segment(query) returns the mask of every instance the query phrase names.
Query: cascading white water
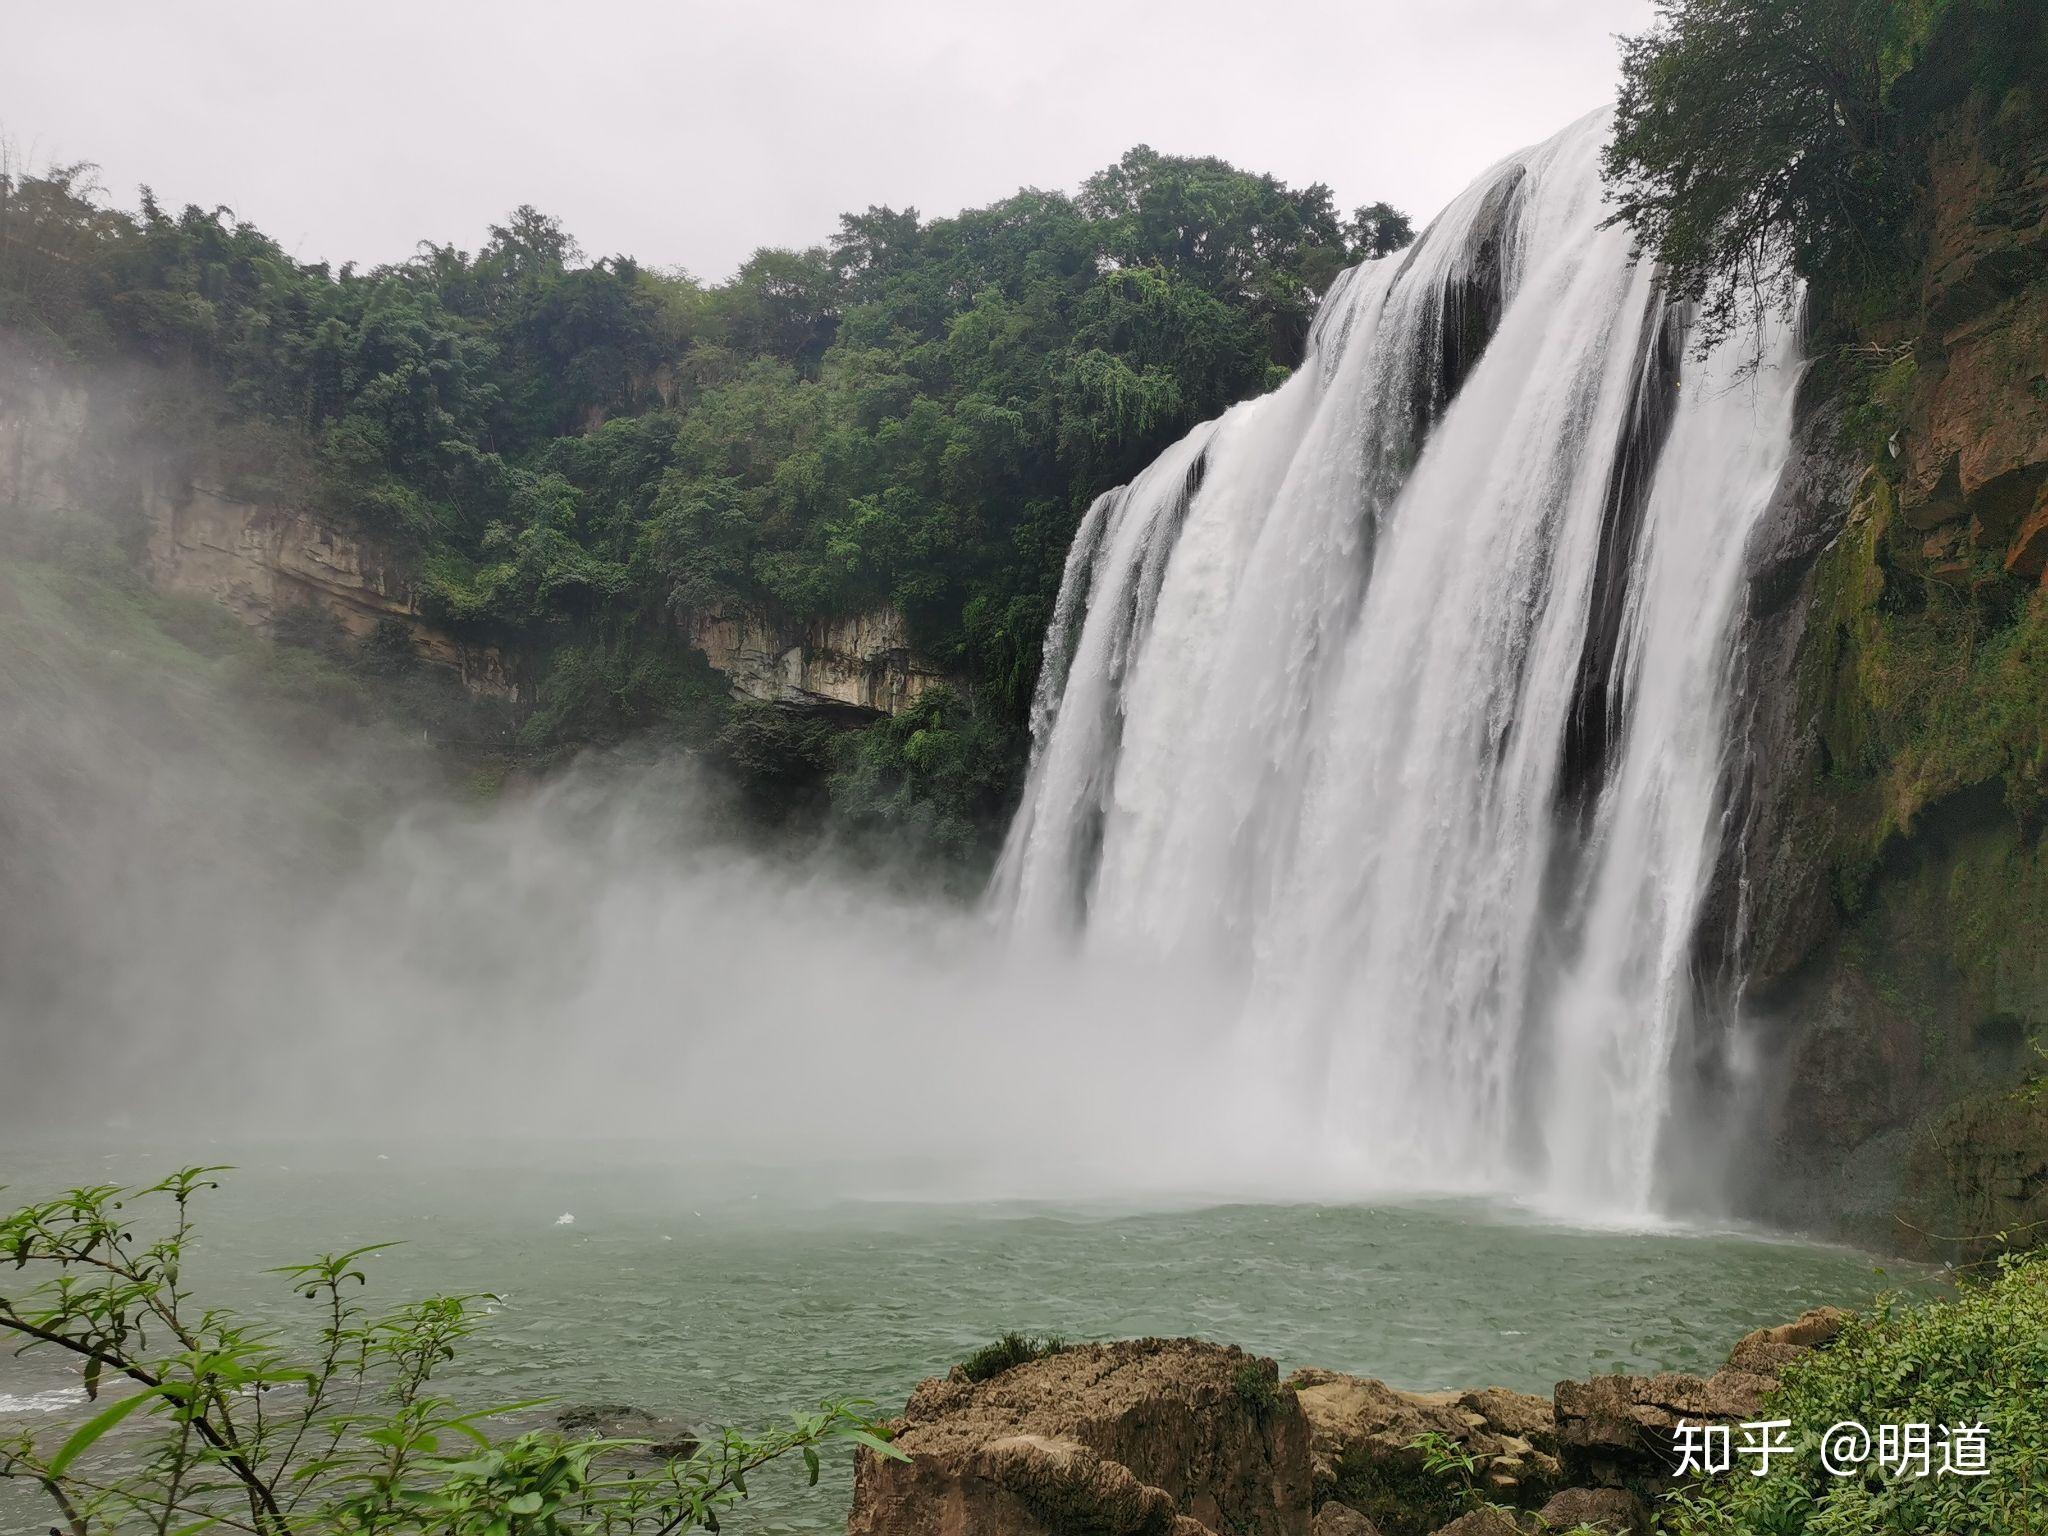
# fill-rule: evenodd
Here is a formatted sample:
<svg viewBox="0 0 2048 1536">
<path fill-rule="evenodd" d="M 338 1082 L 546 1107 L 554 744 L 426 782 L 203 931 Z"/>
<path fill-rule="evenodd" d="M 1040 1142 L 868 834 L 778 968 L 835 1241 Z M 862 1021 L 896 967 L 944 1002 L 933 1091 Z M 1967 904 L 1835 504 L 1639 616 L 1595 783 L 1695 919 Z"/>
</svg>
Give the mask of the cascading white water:
<svg viewBox="0 0 2048 1536">
<path fill-rule="evenodd" d="M 1033 765 L 991 897 L 1020 934 L 1076 932 L 1084 946 L 1230 964 L 1241 982 L 1246 1051 L 1326 1166 L 1373 1185 L 1518 1190 L 1579 1210 L 1643 1211 L 1653 1203 L 1656 1144 L 1671 1107 L 1671 1062 L 1695 996 L 1687 957 L 1720 832 L 1727 683 L 1741 605 L 1742 547 L 1788 453 L 1796 355 L 1787 327 L 1679 362 L 1677 329 L 1625 229 L 1603 227 L 1600 113 L 1501 164 L 1460 197 L 1408 252 L 1356 268 L 1326 298 L 1303 367 L 1280 389 L 1202 426 L 1088 511 L 1069 556 L 1035 712 Z"/>
</svg>

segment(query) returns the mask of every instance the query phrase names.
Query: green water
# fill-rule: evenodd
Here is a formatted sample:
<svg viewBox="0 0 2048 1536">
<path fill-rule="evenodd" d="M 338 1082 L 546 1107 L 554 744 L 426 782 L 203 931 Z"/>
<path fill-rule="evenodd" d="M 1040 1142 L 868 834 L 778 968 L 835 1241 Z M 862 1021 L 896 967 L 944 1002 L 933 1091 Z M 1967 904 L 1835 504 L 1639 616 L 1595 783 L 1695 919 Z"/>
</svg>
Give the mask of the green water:
<svg viewBox="0 0 2048 1536">
<path fill-rule="evenodd" d="M 197 1285 L 234 1303 L 281 1311 L 297 1304 L 263 1268 L 379 1239 L 403 1243 L 374 1262 L 372 1295 L 394 1300 L 438 1290 L 495 1292 L 503 1299 L 463 1362 L 456 1390 L 477 1400 L 617 1401 L 700 1422 L 760 1421 L 828 1395 L 866 1396 L 893 1412 L 914 1385 L 1005 1330 L 1061 1333 L 1071 1340 L 1186 1333 L 1244 1345 L 1290 1368 L 1313 1363 L 1417 1388 L 1494 1385 L 1547 1393 L 1558 1379 L 1597 1371 L 1713 1368 L 1741 1333 L 1823 1302 L 1856 1303 L 1890 1283 L 1867 1255 L 1751 1234 L 1580 1230 L 1484 1203 L 1123 1205 L 1113 1201 L 934 1203 L 858 1194 L 903 1185 L 905 1175 L 830 1171 L 820 1180 L 711 1166 L 686 1154 L 525 1148 L 424 1151 L 349 1149 L 209 1155 L 241 1165 L 202 1210 Z M 0 1178 L 23 1196 L 86 1180 L 129 1183 L 154 1177 L 178 1160 L 144 1148 L 111 1156 L 0 1156 Z M 773 1486 L 728 1528 L 769 1532 L 834 1530 L 844 1518 L 844 1473 L 808 1495 Z M 0 1425 L 25 1423 L 24 1399 L 64 1384 L 52 1365 L 0 1359 Z M 0 1492 L 0 1529 L 33 1530 L 28 1503 Z"/>
</svg>

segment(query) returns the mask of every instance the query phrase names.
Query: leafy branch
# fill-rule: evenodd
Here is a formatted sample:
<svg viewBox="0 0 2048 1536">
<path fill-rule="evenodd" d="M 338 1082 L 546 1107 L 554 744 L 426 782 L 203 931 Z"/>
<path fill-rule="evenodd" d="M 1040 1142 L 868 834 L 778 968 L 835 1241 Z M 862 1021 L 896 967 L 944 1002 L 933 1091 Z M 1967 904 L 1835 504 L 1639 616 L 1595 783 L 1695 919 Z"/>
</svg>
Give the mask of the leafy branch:
<svg viewBox="0 0 2048 1536">
<path fill-rule="evenodd" d="M 815 1485 L 825 1451 L 844 1445 L 902 1459 L 863 1402 L 831 1401 L 762 1433 L 729 1430 L 653 1471 L 625 1464 L 643 1442 L 530 1432 L 495 1438 L 489 1424 L 538 1403 L 464 1408 L 435 1390 L 436 1379 L 474 1329 L 483 1296 L 437 1296 L 376 1313 L 364 1303 L 366 1258 L 388 1244 L 360 1248 L 272 1271 L 315 1308 L 309 1330 L 253 1324 L 224 1308 L 199 1307 L 182 1280 L 195 1197 L 216 1187 L 220 1168 L 191 1167 L 149 1187 L 85 1186 L 0 1217 L 0 1258 L 29 1282 L 0 1296 L 0 1330 L 17 1340 L 17 1352 L 50 1351 L 75 1360 L 90 1411 L 49 1447 L 28 1431 L 0 1441 L 0 1477 L 34 1484 L 52 1501 L 63 1536 L 141 1529 L 167 1536 L 222 1530 L 257 1536 L 597 1536 L 717 1530 L 721 1513 L 748 1496 L 748 1476 L 771 1463 L 799 1457 Z"/>
</svg>

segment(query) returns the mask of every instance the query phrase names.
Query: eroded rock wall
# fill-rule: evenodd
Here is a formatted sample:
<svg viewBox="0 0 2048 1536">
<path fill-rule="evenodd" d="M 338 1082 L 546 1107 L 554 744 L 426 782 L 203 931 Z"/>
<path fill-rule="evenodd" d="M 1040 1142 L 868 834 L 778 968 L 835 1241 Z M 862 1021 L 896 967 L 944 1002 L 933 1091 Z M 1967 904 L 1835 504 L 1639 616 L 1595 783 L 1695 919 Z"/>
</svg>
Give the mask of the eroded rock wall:
<svg viewBox="0 0 2048 1536">
<path fill-rule="evenodd" d="M 1921 279 L 1907 313 L 1819 371 L 1808 393 L 1796 459 L 1751 552 L 1751 622 L 1742 663 L 1747 776 L 1737 792 L 1737 840 L 1710 909 L 1710 927 L 1733 938 L 1732 953 L 1702 958 L 1733 967 L 1747 987 L 1742 1011 L 1761 1050 L 1762 1120 L 1744 1161 L 1745 1207 L 1761 1217 L 1922 1253 L 1970 1257 L 1999 1242 L 2048 1236 L 2048 1117 L 2025 1085 L 2044 1065 L 2035 1047 L 2048 1036 L 2048 854 L 2042 836 L 2048 730 L 2048 116 L 2039 69 L 2018 71 L 2019 86 L 1985 94 L 1958 32 L 1909 85 L 1915 112 L 1937 126 L 1925 147 L 1920 209 Z M 1867 438 L 1873 416 L 1891 428 L 1875 446 Z M 2015 33 L 2046 52 L 2039 24 Z"/>
<path fill-rule="evenodd" d="M 687 638 L 715 670 L 727 676 L 737 697 L 791 709 L 894 716 L 947 680 L 942 672 L 912 649 L 907 622 L 899 610 L 884 608 L 840 618 L 784 622 L 755 609 L 690 615 L 683 623 Z"/>
</svg>

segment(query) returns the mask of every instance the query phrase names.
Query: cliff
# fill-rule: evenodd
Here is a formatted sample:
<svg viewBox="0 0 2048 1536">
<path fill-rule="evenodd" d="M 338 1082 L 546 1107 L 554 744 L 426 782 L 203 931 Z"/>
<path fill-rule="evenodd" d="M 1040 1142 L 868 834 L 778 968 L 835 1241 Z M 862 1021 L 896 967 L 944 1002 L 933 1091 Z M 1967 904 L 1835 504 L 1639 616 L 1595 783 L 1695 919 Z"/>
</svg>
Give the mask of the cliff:
<svg viewBox="0 0 2048 1536">
<path fill-rule="evenodd" d="M 212 454 L 148 440 L 137 422 L 169 381 L 129 376 L 100 387 L 12 352 L 0 359 L 0 512 L 57 525 L 88 514 L 124 520 L 140 573 L 156 590 L 205 597 L 267 635 L 310 615 L 337 629 L 344 643 L 362 645 L 386 625 L 396 625 L 421 663 L 446 670 L 479 696 L 517 704 L 531 703 L 537 659 L 512 640 L 481 635 L 436 618 L 430 594 L 406 548 L 316 498 L 239 492 L 235 475 Z M 904 615 L 886 607 L 842 617 L 790 621 L 755 607 L 683 616 L 678 627 L 686 641 L 728 680 L 735 698 L 854 723 L 903 711 L 946 677 L 912 648 Z"/>
<path fill-rule="evenodd" d="M 349 642 L 367 642 L 385 622 L 401 625 L 418 660 L 451 671 L 472 693 L 515 703 L 523 697 L 515 661 L 502 649 L 457 635 L 423 617 L 417 590 L 405 572 L 405 563 L 388 545 L 349 526 L 347 520 L 301 508 L 253 503 L 194 482 L 147 488 L 141 501 L 146 537 L 143 573 L 156 590 L 206 596 L 252 627 L 272 635 L 289 614 L 311 610 L 330 618 Z"/>
<path fill-rule="evenodd" d="M 686 638 L 731 685 L 734 697 L 805 711 L 872 716 L 898 714 L 947 678 L 912 648 L 905 618 L 891 607 L 850 616 L 800 621 L 779 619 L 757 608 L 689 615 L 682 621 Z"/>
<path fill-rule="evenodd" d="M 1761 1025 L 1772 1091 L 1745 1181 L 1754 1214 L 1919 1251 L 1964 1255 L 2048 1235 L 2048 1096 L 2027 1089 L 2048 1024 L 2048 862 L 2040 820 L 2048 779 L 2048 132 L 2041 25 L 2021 23 L 2017 34 L 2038 61 L 2017 71 L 1986 71 L 1970 53 L 2001 34 L 1954 27 L 1904 85 L 1911 117 L 1927 126 L 1919 184 L 1919 281 L 1904 305 L 1815 366 L 1794 461 L 1751 554 L 1752 623 L 1743 665 L 1750 767 L 1738 801 L 1737 846 L 1709 920 L 1733 936 L 1748 1017 Z M 1987 92 L 1979 82 L 2003 74 L 2021 83 Z"/>
</svg>

